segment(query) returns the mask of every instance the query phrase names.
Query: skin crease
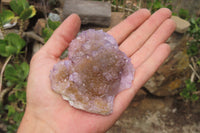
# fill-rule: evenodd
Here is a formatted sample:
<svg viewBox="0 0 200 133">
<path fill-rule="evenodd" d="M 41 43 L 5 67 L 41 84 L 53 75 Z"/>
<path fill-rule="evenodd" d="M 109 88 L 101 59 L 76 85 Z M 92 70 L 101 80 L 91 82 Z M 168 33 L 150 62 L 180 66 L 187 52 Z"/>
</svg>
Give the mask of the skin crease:
<svg viewBox="0 0 200 133">
<path fill-rule="evenodd" d="M 170 51 L 170 47 L 164 43 L 174 30 L 175 28 L 175 23 L 170 19 L 171 15 L 171 11 L 167 9 L 163 8 L 151 15 L 147 9 L 141 9 L 128 17 L 123 21 L 108 32 L 111 35 L 116 39 L 119 44 L 119 48 L 130 57 L 134 66 L 135 70 L 134 80 L 132 84 L 132 87 L 123 91 L 117 95 L 114 101 L 113 114 L 106 116 L 88 113 L 74 108 L 69 105 L 69 103 L 63 100 L 60 95 L 52 91 L 49 77 L 50 71 L 59 60 L 59 57 L 63 51 L 67 48 L 71 40 L 74 39 L 80 28 L 80 18 L 75 14 L 73 14 L 66 19 L 54 33 L 48 41 L 34 56 L 31 61 L 27 89 L 27 104 L 25 114 L 19 127 L 18 133 L 38 133 L 42 132 L 55 133 L 66 133 L 70 132 L 77 133 L 93 133 L 104 132 L 110 128 L 123 112 L 125 110 L 136 93 L 153 74 L 169 55 Z"/>
</svg>

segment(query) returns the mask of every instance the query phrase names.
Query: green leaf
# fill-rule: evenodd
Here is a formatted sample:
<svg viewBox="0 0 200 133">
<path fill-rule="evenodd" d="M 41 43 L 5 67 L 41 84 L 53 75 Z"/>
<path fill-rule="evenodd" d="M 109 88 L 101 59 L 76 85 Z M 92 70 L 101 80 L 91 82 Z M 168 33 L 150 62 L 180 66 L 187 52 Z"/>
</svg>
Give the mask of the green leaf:
<svg viewBox="0 0 200 133">
<path fill-rule="evenodd" d="M 22 3 L 23 9 L 29 8 L 29 4 L 27 0 L 16 0 L 20 2 L 21 5 Z"/>
<path fill-rule="evenodd" d="M 13 11 L 18 15 L 20 15 L 23 10 L 23 5 L 21 5 L 16 1 L 18 0 L 13 0 L 10 2 L 10 6 Z"/>
<path fill-rule="evenodd" d="M 173 9 L 173 6 L 172 5 L 168 5 L 167 8 L 171 10 Z"/>
<path fill-rule="evenodd" d="M 25 9 L 29 8 L 29 4 L 28 4 L 27 0 L 13 0 L 10 2 L 10 6 L 13 11 L 19 16 Z"/>
<path fill-rule="evenodd" d="M 1 24 L 2 26 L 7 23 L 11 21 L 15 16 L 13 12 L 9 10 L 3 10 L 1 14 L 0 13 L 0 18 Z"/>
<path fill-rule="evenodd" d="M 57 21 L 52 21 L 49 19 L 48 20 L 49 29 L 50 27 L 53 31 L 54 30 L 61 24 L 61 22 Z"/>
<path fill-rule="evenodd" d="M 43 37 L 45 42 L 47 42 L 49 38 L 50 38 L 54 31 L 54 30 L 62 23 L 58 21 L 54 21 L 54 22 L 49 19 L 48 20 L 48 25 L 49 27 L 44 28 L 42 32 L 42 37 Z"/>
<path fill-rule="evenodd" d="M 194 41 L 190 41 L 192 42 L 189 42 L 189 46 L 187 50 L 187 54 L 191 56 L 193 56 L 197 55 L 199 50 L 199 46 L 196 44 L 199 44 Z"/>
<path fill-rule="evenodd" d="M 183 9 L 182 7 L 179 11 L 178 15 L 183 19 L 188 19 L 189 18 L 189 14 L 188 10 Z"/>
<path fill-rule="evenodd" d="M 23 112 L 15 112 L 15 114 L 13 116 L 13 120 L 17 123 L 19 123 L 21 121 L 24 114 Z"/>
<path fill-rule="evenodd" d="M 9 33 L 6 37 L 5 35 L 5 40 L 7 41 L 7 45 L 9 45 L 15 48 L 15 52 L 11 54 L 16 54 L 14 53 L 19 54 L 21 50 L 25 45 L 26 44 L 24 40 L 17 34 L 13 33 Z M 10 47 L 9 49 L 11 49 Z"/>
<path fill-rule="evenodd" d="M 15 94 L 18 99 L 19 100 L 23 102 L 24 104 L 26 100 L 26 92 L 24 91 L 16 91 L 16 93 Z"/>
<path fill-rule="evenodd" d="M 6 109 L 8 110 L 8 117 L 11 117 L 15 112 L 15 108 L 14 107 L 10 105 L 6 105 Z"/>
<path fill-rule="evenodd" d="M 29 18 L 31 18 L 36 15 L 36 10 L 34 6 L 31 6 L 28 8 L 32 10 L 32 13 Z"/>
<path fill-rule="evenodd" d="M 18 77 L 18 73 L 14 67 L 10 64 L 8 64 L 5 70 L 5 71 L 4 75 L 6 80 L 10 82 L 11 85 L 12 83 L 12 85 L 18 82 L 19 78 Z"/>
<path fill-rule="evenodd" d="M 30 6 L 30 7 L 21 12 L 20 16 L 20 20 L 21 19 L 25 20 L 30 18 L 34 16 L 36 14 L 36 10 L 35 10 L 34 6 Z"/>
<path fill-rule="evenodd" d="M 50 38 L 53 33 L 53 30 L 50 28 L 45 28 L 44 30 L 43 28 L 42 37 L 43 37 L 45 42 L 47 42 L 49 38 Z"/>
<path fill-rule="evenodd" d="M 11 102 L 15 102 L 17 100 L 17 96 L 16 98 L 15 94 L 12 94 L 8 96 L 8 101 Z"/>
<path fill-rule="evenodd" d="M 194 93 L 197 91 L 196 83 L 194 82 L 190 82 L 192 81 L 188 79 L 188 80 L 185 81 L 185 84 L 186 88 L 182 88 L 184 89 L 180 92 L 180 96 L 181 96 L 185 99 L 193 101 L 195 101 L 199 99 L 199 96 Z"/>
<path fill-rule="evenodd" d="M 23 79 L 26 79 L 27 75 L 28 77 L 29 71 L 29 65 L 25 62 L 24 62 L 20 65 L 22 72 L 23 70 Z"/>
<path fill-rule="evenodd" d="M 197 101 L 199 98 L 199 96 L 195 94 L 194 93 L 191 97 L 192 102 L 193 101 Z"/>
<path fill-rule="evenodd" d="M 10 56 L 11 55 L 16 53 L 16 48 L 10 45 L 9 45 L 7 46 L 6 47 L 6 54 L 7 52 Z"/>
<path fill-rule="evenodd" d="M 7 133 L 13 133 L 17 132 L 18 127 L 17 124 L 10 124 L 12 125 L 7 125 Z"/>
<path fill-rule="evenodd" d="M 159 9 L 163 7 L 163 6 L 160 1 L 156 1 L 153 3 L 152 10 L 154 12 Z"/>
<path fill-rule="evenodd" d="M 21 63 L 20 65 L 18 64 L 13 65 L 9 64 L 8 64 L 5 70 L 5 71 L 4 75 L 6 80 L 8 81 L 7 84 L 7 85 L 11 86 L 16 85 L 15 88 L 16 89 L 20 89 L 25 87 L 26 85 L 26 81 L 25 81 L 28 75 L 29 71 L 29 65 L 25 62 Z"/>
<path fill-rule="evenodd" d="M 199 61 L 198 59 L 197 64 L 200 65 L 200 60 Z"/>
<path fill-rule="evenodd" d="M 20 81 L 15 87 L 14 89 L 19 89 L 17 90 L 22 89 L 27 85 L 25 83 L 27 82 L 24 82 Z"/>
<path fill-rule="evenodd" d="M 195 22 L 195 18 L 191 18 L 191 19 L 190 23 L 193 24 L 195 24 L 196 20 Z"/>
<path fill-rule="evenodd" d="M 0 55 L 4 57 L 8 57 L 9 55 L 10 54 L 6 52 L 6 41 L 4 40 L 0 40 Z"/>
</svg>

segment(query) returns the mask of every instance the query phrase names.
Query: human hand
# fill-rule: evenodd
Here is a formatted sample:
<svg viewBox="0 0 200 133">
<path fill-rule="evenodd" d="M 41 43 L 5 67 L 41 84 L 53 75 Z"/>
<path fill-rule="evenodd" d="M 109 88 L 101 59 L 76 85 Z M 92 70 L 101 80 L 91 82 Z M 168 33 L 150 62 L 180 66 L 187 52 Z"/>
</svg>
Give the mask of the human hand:
<svg viewBox="0 0 200 133">
<path fill-rule="evenodd" d="M 78 16 L 74 14 L 68 17 L 54 33 L 47 43 L 42 47 L 40 51 L 36 53 L 32 59 L 30 66 L 30 70 L 27 89 L 27 104 L 25 114 L 18 130 L 19 133 L 43 132 L 56 132 L 61 133 L 74 132 L 72 133 L 81 132 L 85 132 L 89 133 L 98 132 L 104 132 L 110 128 L 126 108 L 136 93 L 153 74 L 167 57 L 170 52 L 170 47 L 164 43 L 174 30 L 175 28 L 175 23 L 170 19 L 171 13 L 168 9 L 160 9 L 151 16 L 149 11 L 145 9 L 141 9 L 133 14 L 109 31 L 107 32 L 115 38 L 119 45 L 120 50 L 126 53 L 130 57 L 135 69 L 135 75 L 132 87 L 123 91 L 117 95 L 114 101 L 113 113 L 111 115 L 105 116 L 85 112 L 71 107 L 67 101 L 63 100 L 61 96 L 52 90 L 49 77 L 50 71 L 56 63 L 60 60 L 59 58 L 62 53 L 68 46 L 71 40 L 74 39 L 80 28 L 80 20 Z"/>
</svg>

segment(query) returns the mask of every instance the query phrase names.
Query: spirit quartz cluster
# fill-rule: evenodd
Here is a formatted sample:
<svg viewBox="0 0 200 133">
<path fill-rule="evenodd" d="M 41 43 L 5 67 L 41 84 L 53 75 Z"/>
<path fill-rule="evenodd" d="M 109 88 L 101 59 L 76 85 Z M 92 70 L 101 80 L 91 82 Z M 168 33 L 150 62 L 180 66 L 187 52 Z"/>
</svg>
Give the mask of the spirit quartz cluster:
<svg viewBox="0 0 200 133">
<path fill-rule="evenodd" d="M 112 113 L 113 103 L 114 99 L 117 94 L 123 90 L 131 87 L 132 83 L 134 70 L 130 60 L 124 53 L 119 50 L 118 45 L 114 38 L 110 35 L 106 33 L 101 30 L 96 30 L 90 29 L 80 33 L 70 44 L 68 50 L 68 60 L 63 60 L 55 64 L 50 74 L 51 85 L 53 90 L 58 93 L 62 95 L 63 99 L 67 100 L 71 106 L 88 112 L 100 114 L 107 115 Z"/>
</svg>

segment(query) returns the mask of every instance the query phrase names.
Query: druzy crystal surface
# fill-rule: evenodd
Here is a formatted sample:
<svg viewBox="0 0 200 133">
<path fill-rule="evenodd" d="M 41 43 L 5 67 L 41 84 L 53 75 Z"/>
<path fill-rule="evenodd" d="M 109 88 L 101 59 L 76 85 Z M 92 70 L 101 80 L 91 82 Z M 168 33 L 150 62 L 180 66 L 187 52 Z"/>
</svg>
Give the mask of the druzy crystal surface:
<svg viewBox="0 0 200 133">
<path fill-rule="evenodd" d="M 100 114 L 105 115 L 112 113 L 113 103 L 114 99 L 117 94 L 123 90 L 131 87 L 132 83 L 134 70 L 130 60 L 124 53 L 119 50 L 118 45 L 114 38 L 110 35 L 106 33 L 101 30 L 96 31 L 96 30 L 91 29 L 81 32 L 70 44 L 68 50 L 68 60 L 63 60 L 55 64 L 50 74 L 51 85 L 53 90 L 58 93 L 62 95 L 65 100 L 69 101 L 70 105 L 78 109 L 84 110 L 88 112 Z"/>
</svg>

